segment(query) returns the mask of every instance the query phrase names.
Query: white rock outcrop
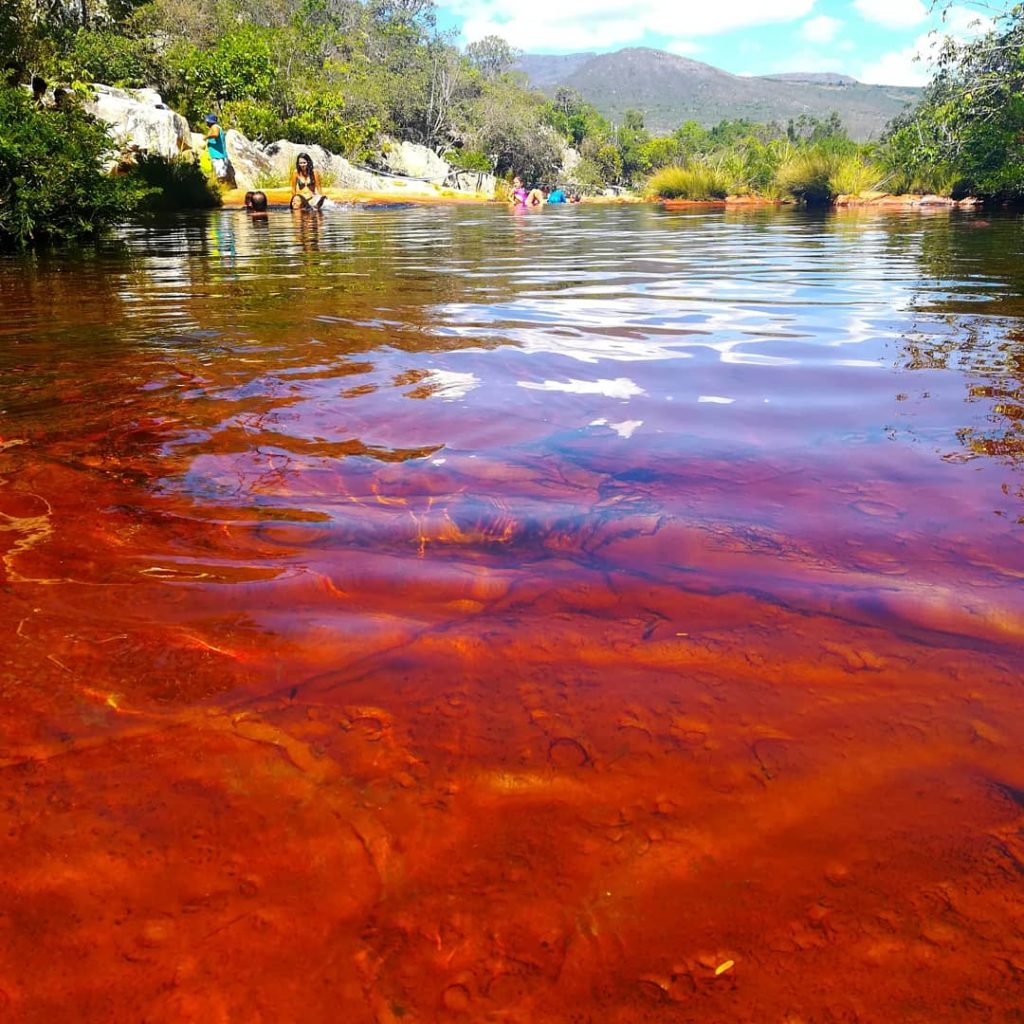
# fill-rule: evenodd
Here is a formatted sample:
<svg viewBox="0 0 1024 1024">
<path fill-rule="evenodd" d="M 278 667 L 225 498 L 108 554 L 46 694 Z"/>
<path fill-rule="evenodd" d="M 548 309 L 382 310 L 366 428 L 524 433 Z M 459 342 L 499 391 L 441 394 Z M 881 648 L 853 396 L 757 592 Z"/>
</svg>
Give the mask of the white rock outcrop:
<svg viewBox="0 0 1024 1024">
<path fill-rule="evenodd" d="M 325 188 L 384 194 L 395 197 L 416 194 L 437 194 L 447 180 L 449 188 L 493 197 L 495 188 L 494 176 L 472 172 L 453 172 L 447 163 L 424 147 L 393 143 L 393 148 L 400 148 L 408 161 L 400 164 L 405 170 L 383 174 L 355 166 L 348 160 L 321 147 L 279 140 L 262 147 L 235 130 L 227 129 L 226 144 L 237 188 L 248 190 L 258 187 L 284 187 L 288 185 L 300 153 L 307 153 L 321 176 Z M 431 175 L 412 175 L 412 169 L 431 170 Z M 409 177 L 395 177 L 398 173 Z"/>
<path fill-rule="evenodd" d="M 426 146 L 390 139 L 385 141 L 383 162 L 386 169 L 391 173 L 426 180 L 438 185 L 443 185 L 451 172 L 450 164 Z"/>
<path fill-rule="evenodd" d="M 124 90 L 102 85 L 91 85 L 93 96 L 82 104 L 86 111 L 108 124 L 108 131 L 116 146 L 123 151 L 135 150 L 171 158 L 191 147 L 191 133 L 187 119 L 165 106 L 160 95 L 150 89 Z"/>
</svg>

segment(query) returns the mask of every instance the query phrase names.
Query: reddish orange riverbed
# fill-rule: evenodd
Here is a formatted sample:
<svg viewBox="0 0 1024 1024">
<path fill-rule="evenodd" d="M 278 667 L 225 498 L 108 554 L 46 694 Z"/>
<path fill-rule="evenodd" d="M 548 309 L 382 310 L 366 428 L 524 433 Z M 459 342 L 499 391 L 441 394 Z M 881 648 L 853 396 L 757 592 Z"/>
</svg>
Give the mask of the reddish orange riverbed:
<svg viewBox="0 0 1024 1024">
<path fill-rule="evenodd" d="M 962 270 L 1019 242 L 1009 221 L 991 247 L 966 225 L 803 220 L 791 212 L 738 221 L 627 210 L 568 211 L 557 239 L 548 217 L 517 224 L 506 211 L 363 213 L 316 230 L 279 218 L 263 237 L 240 214 L 125 233 L 126 247 L 77 266 L 0 264 L 0 296 L 11 313 L 0 337 L 0 700 L 0 1020 L 230 1024 L 423 1022 L 797 1024 L 1024 1020 L 1024 704 L 1021 696 L 1024 529 L 1020 524 L 1020 349 L 1013 272 L 993 266 L 984 282 Z M 807 250 L 839 269 L 814 297 L 786 289 Z M 725 358 L 755 335 L 785 364 Z M 737 265 L 692 269 L 718 243 Z M 514 263 L 486 255 L 496 236 L 517 253 Z M 855 271 L 870 256 L 883 269 L 872 285 Z"/>
</svg>

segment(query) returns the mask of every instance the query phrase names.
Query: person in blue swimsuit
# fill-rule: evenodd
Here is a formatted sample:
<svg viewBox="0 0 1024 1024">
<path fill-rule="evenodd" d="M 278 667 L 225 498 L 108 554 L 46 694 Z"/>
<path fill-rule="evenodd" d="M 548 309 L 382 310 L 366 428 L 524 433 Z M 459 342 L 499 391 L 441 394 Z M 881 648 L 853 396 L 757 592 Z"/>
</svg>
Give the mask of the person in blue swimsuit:
<svg viewBox="0 0 1024 1024">
<path fill-rule="evenodd" d="M 227 153 L 225 132 L 218 122 L 217 115 L 208 112 L 204 119 L 208 128 L 206 139 L 207 150 L 215 173 L 219 181 L 226 182 L 230 180 L 230 166 Z"/>
</svg>

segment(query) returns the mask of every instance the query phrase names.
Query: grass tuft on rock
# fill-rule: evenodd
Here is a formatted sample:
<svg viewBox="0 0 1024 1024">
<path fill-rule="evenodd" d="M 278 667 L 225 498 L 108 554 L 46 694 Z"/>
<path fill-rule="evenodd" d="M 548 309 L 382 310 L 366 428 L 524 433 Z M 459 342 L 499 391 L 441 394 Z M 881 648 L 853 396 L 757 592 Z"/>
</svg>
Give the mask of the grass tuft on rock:
<svg viewBox="0 0 1024 1024">
<path fill-rule="evenodd" d="M 728 173 L 715 165 L 694 162 L 687 166 L 668 166 L 654 173 L 648 181 L 647 190 L 652 197 L 664 199 L 683 199 L 697 201 L 722 200 L 730 193 L 730 179 Z"/>
</svg>

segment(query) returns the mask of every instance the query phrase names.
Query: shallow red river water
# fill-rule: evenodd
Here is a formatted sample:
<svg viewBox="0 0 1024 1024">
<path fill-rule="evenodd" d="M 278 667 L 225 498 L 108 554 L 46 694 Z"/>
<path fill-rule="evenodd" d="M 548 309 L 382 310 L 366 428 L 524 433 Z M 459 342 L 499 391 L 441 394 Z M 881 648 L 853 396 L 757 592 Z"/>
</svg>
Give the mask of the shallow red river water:
<svg viewBox="0 0 1024 1024">
<path fill-rule="evenodd" d="M 261 228 L 234 212 L 130 228 L 95 252 L 0 262 L 0 1021 L 25 1022 L 669 1024 L 1024 1021 L 1024 303 L 1020 220 L 1009 217 L 815 217 L 794 212 L 667 214 L 651 208 L 581 208 L 520 217 L 495 209 L 337 211 L 318 221 L 278 212 Z"/>
</svg>

